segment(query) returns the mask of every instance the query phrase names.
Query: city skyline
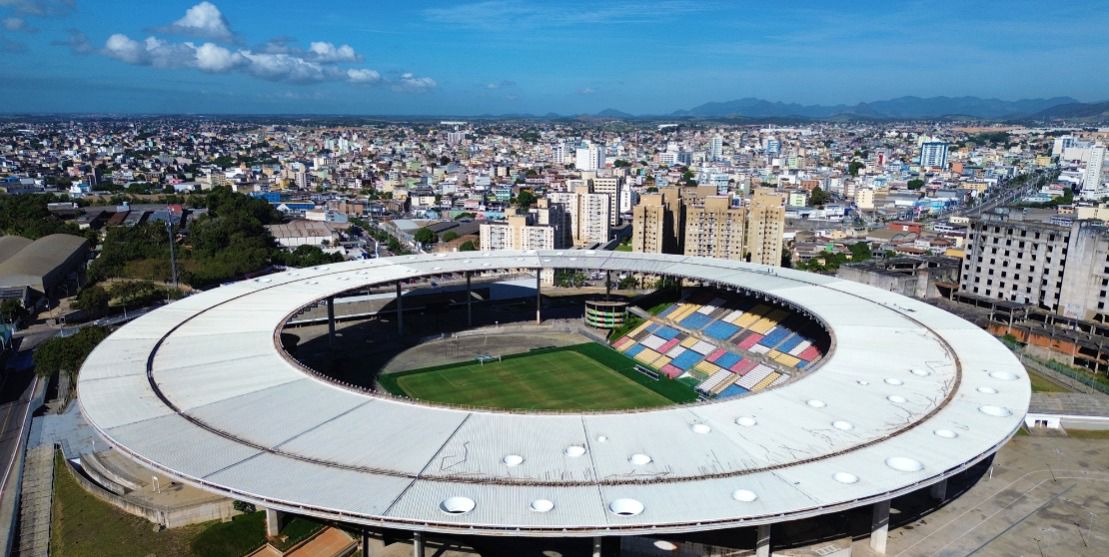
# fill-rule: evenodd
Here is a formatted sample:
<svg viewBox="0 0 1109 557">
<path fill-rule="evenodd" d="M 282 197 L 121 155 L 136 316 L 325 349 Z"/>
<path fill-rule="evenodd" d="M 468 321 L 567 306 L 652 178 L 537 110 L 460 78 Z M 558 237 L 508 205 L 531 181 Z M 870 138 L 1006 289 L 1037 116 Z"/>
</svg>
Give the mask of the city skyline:
<svg viewBox="0 0 1109 557">
<path fill-rule="evenodd" d="M 869 2 L 829 9 L 813 3 L 784 6 L 746 6 L 678 1 L 548 5 L 514 0 L 366 8 L 343 0 L 320 9 L 289 3 L 176 1 L 141 7 L 123 0 L 91 4 L 81 0 L 0 0 L 1 102 L 8 112 L 282 113 L 397 115 L 566 114 L 592 113 L 611 108 L 635 114 L 667 114 L 709 102 L 751 97 L 798 104 L 849 104 L 903 96 L 974 96 L 1007 99 L 1068 96 L 1086 102 L 1105 100 L 1109 74 L 1097 69 L 1099 54 L 1109 48 L 1109 39 L 1100 33 L 1108 19 L 1095 3 L 1076 3 L 1046 11 L 1028 2 L 984 5 L 969 19 L 948 2 L 919 2 L 892 8 Z"/>
</svg>

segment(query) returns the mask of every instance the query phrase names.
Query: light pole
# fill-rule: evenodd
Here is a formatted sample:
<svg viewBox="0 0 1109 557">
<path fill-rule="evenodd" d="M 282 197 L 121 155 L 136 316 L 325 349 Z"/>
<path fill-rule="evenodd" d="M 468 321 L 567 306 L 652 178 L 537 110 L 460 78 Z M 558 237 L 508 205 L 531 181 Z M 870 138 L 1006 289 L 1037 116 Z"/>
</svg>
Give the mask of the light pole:
<svg viewBox="0 0 1109 557">
<path fill-rule="evenodd" d="M 178 282 L 175 253 L 175 240 L 173 232 L 173 224 L 171 219 L 167 218 L 166 222 L 166 228 L 169 239 L 171 266 L 171 272 L 172 282 L 175 289 L 178 287 Z"/>
</svg>

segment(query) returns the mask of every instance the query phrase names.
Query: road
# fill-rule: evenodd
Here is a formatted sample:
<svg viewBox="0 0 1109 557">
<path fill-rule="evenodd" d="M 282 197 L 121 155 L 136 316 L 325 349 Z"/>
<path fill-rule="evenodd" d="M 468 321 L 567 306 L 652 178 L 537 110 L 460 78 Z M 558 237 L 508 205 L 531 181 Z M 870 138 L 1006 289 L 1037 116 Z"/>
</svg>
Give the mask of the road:
<svg viewBox="0 0 1109 557">
<path fill-rule="evenodd" d="M 17 485 L 14 475 L 21 440 L 28 425 L 28 407 L 34 392 L 37 381 L 31 369 L 18 371 L 6 370 L 0 382 L 0 467 L 3 467 L 3 478 L 0 482 L 0 499 L 5 498 L 8 489 Z"/>
</svg>

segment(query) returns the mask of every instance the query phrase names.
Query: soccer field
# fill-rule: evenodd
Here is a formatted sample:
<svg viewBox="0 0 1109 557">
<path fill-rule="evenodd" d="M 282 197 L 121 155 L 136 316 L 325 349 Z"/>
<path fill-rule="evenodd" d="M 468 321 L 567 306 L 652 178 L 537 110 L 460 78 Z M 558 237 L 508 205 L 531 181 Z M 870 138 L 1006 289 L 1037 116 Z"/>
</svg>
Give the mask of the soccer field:
<svg viewBox="0 0 1109 557">
<path fill-rule="evenodd" d="M 623 356 L 601 345 L 585 344 L 558 349 L 539 351 L 506 358 L 498 362 L 458 364 L 392 374 L 383 377 L 381 383 L 392 392 L 427 401 L 470 406 L 506 409 L 571 410 L 629 409 L 662 406 L 695 398 L 695 394 L 688 390 L 680 391 L 669 381 L 667 385 L 676 396 L 668 397 L 646 385 L 651 379 L 637 377 L 633 379 L 613 369 L 610 365 L 632 366 Z"/>
</svg>

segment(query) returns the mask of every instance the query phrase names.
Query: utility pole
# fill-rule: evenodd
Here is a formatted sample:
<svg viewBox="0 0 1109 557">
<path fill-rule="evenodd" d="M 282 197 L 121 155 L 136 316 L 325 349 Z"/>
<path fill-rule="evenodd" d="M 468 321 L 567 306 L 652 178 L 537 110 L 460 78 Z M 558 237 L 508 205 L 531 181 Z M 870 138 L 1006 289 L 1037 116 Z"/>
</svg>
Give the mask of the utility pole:
<svg viewBox="0 0 1109 557">
<path fill-rule="evenodd" d="M 166 227 L 170 246 L 171 272 L 172 282 L 175 289 L 178 287 L 178 279 L 175 252 L 175 239 L 173 231 L 173 224 L 171 219 L 166 219 Z"/>
</svg>

